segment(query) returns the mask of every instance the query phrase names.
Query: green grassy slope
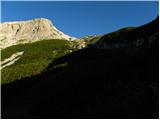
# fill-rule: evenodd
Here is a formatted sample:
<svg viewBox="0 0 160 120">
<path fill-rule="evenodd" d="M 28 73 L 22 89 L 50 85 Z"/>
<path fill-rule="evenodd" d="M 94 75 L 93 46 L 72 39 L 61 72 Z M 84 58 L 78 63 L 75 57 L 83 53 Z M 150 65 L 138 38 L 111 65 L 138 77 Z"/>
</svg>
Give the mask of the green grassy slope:
<svg viewBox="0 0 160 120">
<path fill-rule="evenodd" d="M 1 82 L 2 84 L 7 83 L 9 83 L 15 80 L 25 78 L 23 77 L 27 77 L 40 73 L 45 68 L 46 68 L 49 63 L 55 59 L 68 53 L 75 50 L 76 49 L 71 48 L 69 42 L 65 40 L 42 40 L 44 41 L 40 41 L 33 43 L 21 44 L 9 47 L 1 51 L 1 56 L 2 56 L 1 60 L 3 61 L 4 59 L 8 58 L 13 54 L 17 52 L 24 51 L 24 53 L 19 60 L 14 63 L 14 64 L 3 69 L 2 70 L 2 77 Z"/>
</svg>

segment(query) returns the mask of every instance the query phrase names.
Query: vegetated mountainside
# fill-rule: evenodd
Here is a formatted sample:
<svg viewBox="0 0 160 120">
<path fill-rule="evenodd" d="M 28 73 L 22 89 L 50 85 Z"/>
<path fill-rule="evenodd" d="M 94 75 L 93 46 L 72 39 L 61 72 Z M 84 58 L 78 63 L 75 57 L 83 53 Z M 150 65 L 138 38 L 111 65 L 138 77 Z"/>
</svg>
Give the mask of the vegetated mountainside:
<svg viewBox="0 0 160 120">
<path fill-rule="evenodd" d="M 159 62 L 158 58 L 159 40 L 158 38 L 159 18 L 147 24 L 125 32 L 125 34 L 120 34 L 110 38 L 107 35 L 101 38 L 94 46 L 79 50 L 59 58 L 50 63 L 43 73 L 14 82 L 11 84 L 2 85 L 2 118 L 145 118 L 158 118 L 159 113 L 158 108 L 158 66 Z"/>
<path fill-rule="evenodd" d="M 6 65 L 7 65 L 8 61 L 3 64 L 3 60 L 4 61 L 12 56 L 16 53 L 19 52 L 23 52 L 23 53 L 15 63 L 9 66 L 7 66 L 1 70 L 1 84 L 13 82 L 13 81 L 21 79 L 25 77 L 30 77 L 36 74 L 38 74 L 42 72 L 48 65 L 52 61 L 53 61 L 57 58 L 74 51 L 81 47 L 81 45 L 73 46 L 73 43 L 65 40 L 52 39 L 54 40 L 45 40 L 32 43 L 21 44 L 12 46 L 2 50 L 1 53 L 1 55 L 2 67 Z M 18 57 L 19 56 L 14 56 L 16 57 L 12 60 L 11 58 L 10 62 L 13 62 L 15 58 L 16 60 Z"/>
<path fill-rule="evenodd" d="M 42 40 L 53 39 L 60 39 L 73 40 L 77 38 L 75 38 L 65 34 L 59 30 L 53 25 L 51 21 L 45 18 L 39 18 L 35 19 L 26 21 L 8 22 L 0 23 L 0 39 L 1 43 L 0 44 L 0 48 L 5 48 L 10 46 L 15 45 L 22 43 L 28 43 Z"/>
<path fill-rule="evenodd" d="M 95 39 L 98 39 L 97 35 L 96 37 L 93 36 L 89 41 L 88 37 L 87 40 L 77 39 L 72 41 L 62 40 L 64 39 L 59 39 L 43 40 L 31 43 L 25 43 L 11 46 L 1 50 L 1 65 L 0 69 L 2 69 L 2 75 L 1 84 L 11 83 L 12 82 L 16 80 L 19 80 L 26 77 L 30 77 L 37 74 L 41 73 L 49 64 L 50 62 L 55 60 L 57 58 L 64 56 L 64 55 L 85 47 L 89 44 Z M 15 55 L 19 53 L 23 53 L 23 54 L 19 56 L 18 54 L 17 56 Z M 14 59 L 13 57 L 14 55 Z"/>
</svg>

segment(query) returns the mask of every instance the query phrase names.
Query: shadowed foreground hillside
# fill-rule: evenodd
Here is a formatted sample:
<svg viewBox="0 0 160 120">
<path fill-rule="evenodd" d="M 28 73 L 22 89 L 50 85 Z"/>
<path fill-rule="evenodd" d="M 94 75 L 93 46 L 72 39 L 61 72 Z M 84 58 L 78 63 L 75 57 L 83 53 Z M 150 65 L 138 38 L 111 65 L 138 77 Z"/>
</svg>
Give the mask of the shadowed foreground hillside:
<svg viewBox="0 0 160 120">
<path fill-rule="evenodd" d="M 157 17 L 157 19 L 148 24 L 130 30 L 122 34 L 117 35 L 113 38 L 109 38 L 107 35 L 101 38 L 94 46 L 71 53 L 57 59 L 49 65 L 43 73 L 14 82 L 10 84 L 2 85 L 2 118 L 145 118 L 158 118 L 159 113 L 158 108 L 159 104 L 158 101 L 158 66 L 159 62 L 158 55 L 158 49 L 159 45 L 158 36 L 159 32 L 158 30 L 159 22 Z M 109 45 L 105 44 L 109 42 L 111 43 Z"/>
</svg>

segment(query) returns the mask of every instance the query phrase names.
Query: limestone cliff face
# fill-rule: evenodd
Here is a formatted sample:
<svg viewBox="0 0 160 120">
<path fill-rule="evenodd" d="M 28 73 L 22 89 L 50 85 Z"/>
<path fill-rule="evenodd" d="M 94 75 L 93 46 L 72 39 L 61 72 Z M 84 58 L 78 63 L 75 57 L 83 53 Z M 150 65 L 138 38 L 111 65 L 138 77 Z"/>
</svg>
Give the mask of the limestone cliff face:
<svg viewBox="0 0 160 120">
<path fill-rule="evenodd" d="M 25 21 L 11 22 L 8 22 L 0 23 L 0 47 L 1 49 L 4 48 L 14 45 L 22 43 L 28 43 L 37 41 L 41 40 L 50 39 L 62 39 L 71 40 L 75 39 L 74 37 L 70 37 L 70 36 L 65 34 L 57 29 L 52 23 L 50 20 L 44 18 L 41 18 L 37 19 Z"/>
</svg>

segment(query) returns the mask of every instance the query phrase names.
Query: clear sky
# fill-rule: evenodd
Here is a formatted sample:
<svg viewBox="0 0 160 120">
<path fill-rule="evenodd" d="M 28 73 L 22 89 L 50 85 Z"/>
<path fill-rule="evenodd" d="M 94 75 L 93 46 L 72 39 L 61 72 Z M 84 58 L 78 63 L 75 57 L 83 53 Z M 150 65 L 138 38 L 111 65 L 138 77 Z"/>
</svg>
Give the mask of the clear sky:
<svg viewBox="0 0 160 120">
<path fill-rule="evenodd" d="M 77 37 L 82 37 L 86 35 L 90 35 L 105 34 L 113 31 L 123 27 L 132 26 L 138 26 L 149 22 L 155 18 L 158 14 L 158 2 L 156 1 L 126 1 L 122 2 L 122 1 L 117 2 L 113 1 L 109 2 L 109 1 L 98 2 L 98 1 L 91 2 L 83 1 L 85 2 L 80 1 L 64 2 L 60 1 L 60 2 L 53 1 L 47 2 L 35 2 L 31 1 L 25 2 L 14 2 L 16 1 L 11 2 L 3 1 L 2 4 L 2 22 L 10 21 L 31 20 L 29 19 L 40 18 L 46 18 L 50 19 L 57 28 L 66 34 Z"/>
</svg>

